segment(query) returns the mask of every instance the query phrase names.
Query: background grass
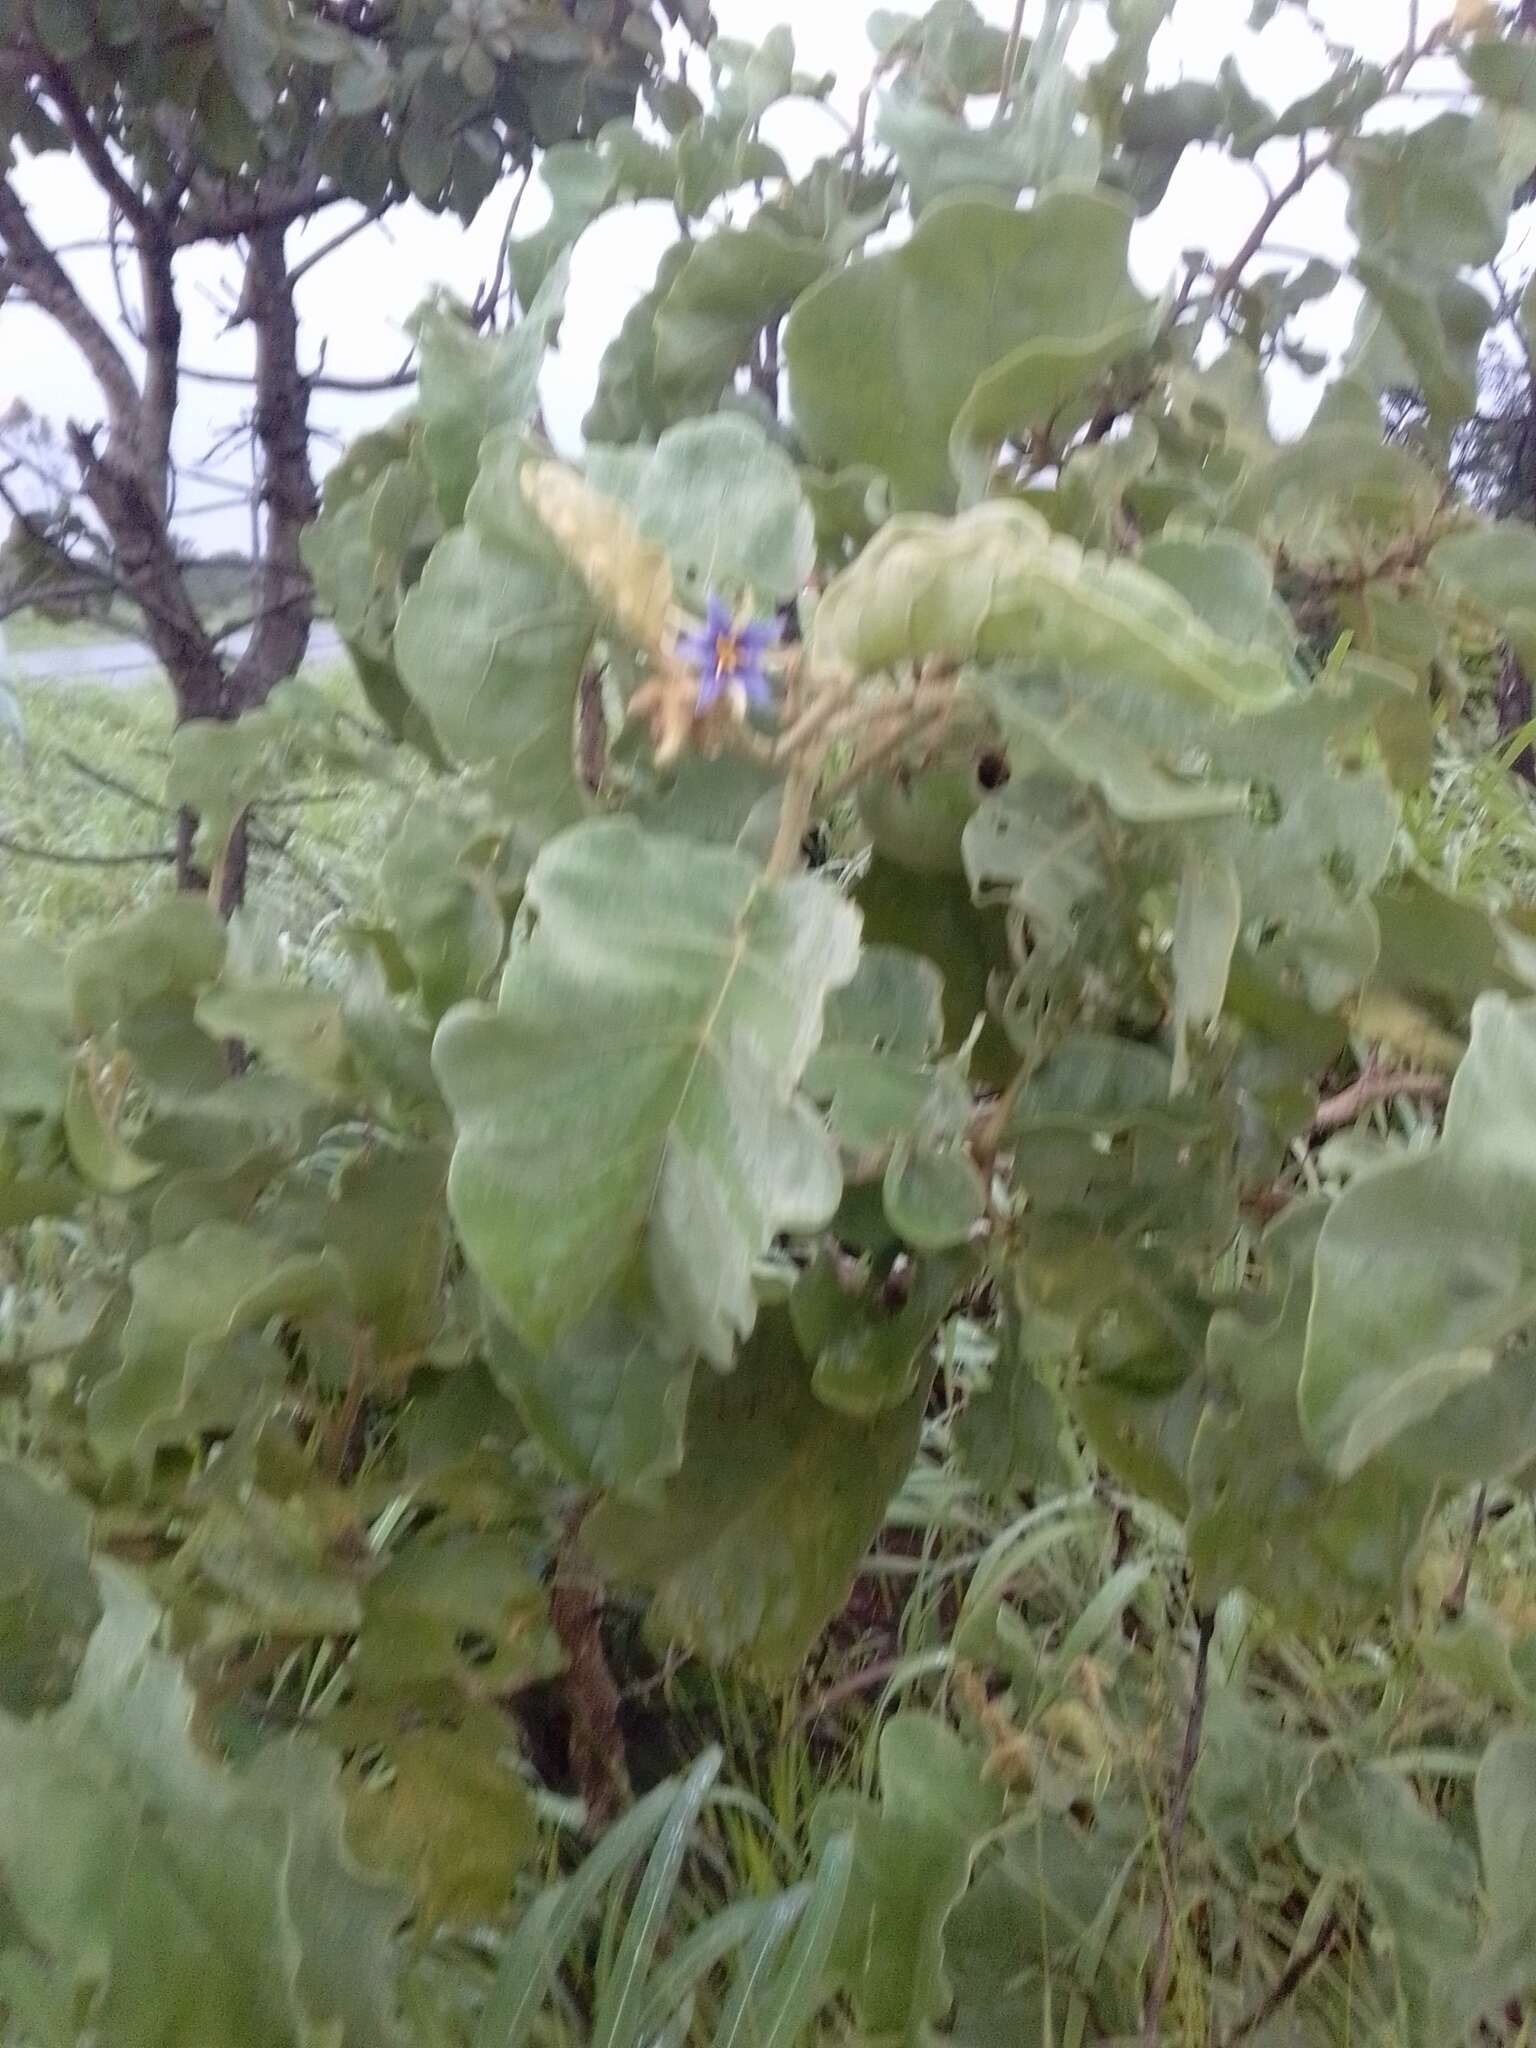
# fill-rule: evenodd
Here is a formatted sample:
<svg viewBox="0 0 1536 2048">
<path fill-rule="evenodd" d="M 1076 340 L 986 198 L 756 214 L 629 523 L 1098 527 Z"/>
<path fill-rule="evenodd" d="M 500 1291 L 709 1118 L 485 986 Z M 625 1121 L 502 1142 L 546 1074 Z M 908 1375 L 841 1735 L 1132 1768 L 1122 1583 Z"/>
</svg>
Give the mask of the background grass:
<svg viewBox="0 0 1536 2048">
<path fill-rule="evenodd" d="M 175 816 L 164 796 L 173 716 L 169 692 L 159 679 L 115 685 L 49 679 L 18 685 L 22 739 L 0 739 L 0 836 L 0 928 L 22 928 L 60 943 L 149 902 L 172 888 L 170 861 L 129 858 L 171 848 Z M 344 902 L 354 916 L 373 910 L 376 879 L 395 809 L 375 787 L 334 777 L 321 787 L 294 789 L 261 813 L 252 859 L 252 899 L 298 949 L 309 947 Z M 361 718 L 367 710 L 344 662 L 315 667 L 303 679 Z"/>
</svg>

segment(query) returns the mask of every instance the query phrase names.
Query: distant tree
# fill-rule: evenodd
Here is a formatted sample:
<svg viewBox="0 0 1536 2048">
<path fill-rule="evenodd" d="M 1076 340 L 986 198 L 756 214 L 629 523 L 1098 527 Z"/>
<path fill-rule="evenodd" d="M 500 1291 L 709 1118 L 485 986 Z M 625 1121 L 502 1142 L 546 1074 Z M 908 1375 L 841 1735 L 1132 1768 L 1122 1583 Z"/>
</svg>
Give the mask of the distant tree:
<svg viewBox="0 0 1536 2048">
<path fill-rule="evenodd" d="M 403 8 L 382 0 L 223 0 L 202 9 L 150 0 L 0 0 L 0 267 L 0 296 L 35 306 L 83 356 L 102 395 L 100 420 L 70 420 L 56 439 L 16 415 L 0 431 L 0 492 L 13 517 L 9 572 L 0 588 L 0 615 L 30 598 L 131 604 L 174 692 L 178 717 L 228 719 L 257 704 L 301 662 L 313 619 L 313 590 L 299 541 L 317 506 L 308 402 L 314 389 L 343 382 L 303 362 L 294 288 L 303 273 L 408 197 L 469 220 L 509 167 L 528 166 L 539 146 L 592 133 L 659 84 L 664 15 L 704 31 L 708 14 L 688 0 L 433 0 Z M 244 275 L 234 317 L 255 332 L 249 420 L 259 504 L 248 635 L 211 625 L 200 612 L 173 529 L 176 503 L 175 421 L 189 369 L 182 357 L 184 269 L 189 252 L 214 245 L 239 253 Z M 68 150 L 102 192 L 121 318 L 91 303 L 11 174 L 19 155 Z M 335 209 L 345 214 L 337 233 L 297 263 L 287 251 L 289 231 Z M 504 287 L 494 278 L 470 313 L 478 324 L 494 322 Z M 182 821 L 183 866 L 190 860 L 190 821 Z"/>
</svg>

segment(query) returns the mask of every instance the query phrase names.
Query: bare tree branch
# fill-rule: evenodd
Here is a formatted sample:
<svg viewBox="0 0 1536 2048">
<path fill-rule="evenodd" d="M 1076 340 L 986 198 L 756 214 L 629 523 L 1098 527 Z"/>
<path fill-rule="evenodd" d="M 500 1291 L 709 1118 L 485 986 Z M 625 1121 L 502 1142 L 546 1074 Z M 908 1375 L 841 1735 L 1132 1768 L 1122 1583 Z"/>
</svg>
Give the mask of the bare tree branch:
<svg viewBox="0 0 1536 2048">
<path fill-rule="evenodd" d="M 378 223 L 388 209 L 386 205 L 379 205 L 362 214 L 359 218 L 337 232 L 295 264 L 289 274 L 290 288 L 296 286 L 301 279 L 336 250 L 370 227 Z"/>
<path fill-rule="evenodd" d="M 143 312 L 143 343 L 146 359 L 140 439 L 141 467 L 147 492 L 162 517 L 168 516 L 171 499 L 171 443 L 179 390 L 179 360 L 182 326 L 173 277 L 174 249 L 167 229 L 157 221 L 144 224 L 137 240 Z"/>
<path fill-rule="evenodd" d="M 236 241 L 268 228 L 280 229 L 347 199 L 350 195 L 315 178 L 302 181 L 296 188 L 266 192 L 254 200 L 232 195 L 218 179 L 195 175 L 192 181 L 193 200 L 176 219 L 172 237 L 178 247 L 201 241 Z"/>
<path fill-rule="evenodd" d="M 96 129 L 63 64 L 46 61 L 40 66 L 59 119 L 98 184 L 112 203 L 137 229 L 149 218 L 149 206 L 145 194 L 128 181 L 104 136 Z"/>
<path fill-rule="evenodd" d="M 297 670 L 306 650 L 313 616 L 313 587 L 299 548 L 304 527 L 318 514 L 318 497 L 309 460 L 308 387 L 298 362 L 298 321 L 288 277 L 282 226 L 268 225 L 251 232 L 244 298 L 256 335 L 256 397 L 254 424 L 261 465 L 261 494 L 268 521 L 257 597 L 259 615 L 250 642 L 230 677 L 229 700 L 235 710 L 262 701 L 276 682 Z"/>
<path fill-rule="evenodd" d="M 0 237 L 7 249 L 7 269 L 23 285 L 32 301 L 55 322 L 82 353 L 101 390 L 114 431 L 132 441 L 137 430 L 140 395 L 126 360 L 104 326 L 91 311 L 68 274 L 38 234 L 9 179 L 0 180 Z"/>
<path fill-rule="evenodd" d="M 174 847 L 156 847 L 116 853 L 77 853 L 17 840 L 5 833 L 0 833 L 0 850 L 19 858 L 66 866 L 113 867 L 155 864 L 168 865 L 176 858 Z"/>
</svg>

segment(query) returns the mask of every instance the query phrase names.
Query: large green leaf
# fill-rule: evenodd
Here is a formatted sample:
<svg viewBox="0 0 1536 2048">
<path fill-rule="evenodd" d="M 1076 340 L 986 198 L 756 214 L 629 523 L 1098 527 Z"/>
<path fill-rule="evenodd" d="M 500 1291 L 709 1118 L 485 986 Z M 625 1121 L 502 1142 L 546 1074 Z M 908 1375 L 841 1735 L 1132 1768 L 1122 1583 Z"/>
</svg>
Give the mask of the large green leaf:
<svg viewBox="0 0 1536 2048">
<path fill-rule="evenodd" d="M 394 649 L 402 678 L 452 758 L 482 768 L 512 812 L 522 838 L 531 846 L 581 815 L 586 803 L 575 759 L 574 727 L 579 684 L 599 618 L 585 584 L 525 501 L 520 483 L 526 446 L 514 432 L 488 450 L 471 496 L 465 524 L 440 541 L 401 610 Z"/>
<path fill-rule="evenodd" d="M 947 1920 L 943 1956 L 957 2001 L 951 2037 L 959 2048 L 990 2048 L 1011 2040 L 1047 2041 L 1069 2026 L 1090 1993 L 1092 2010 L 1117 2039 L 1134 2039 L 1138 2018 L 1134 1987 L 1144 1955 L 1129 1928 L 1109 1934 L 1110 1918 L 1133 1862 L 1134 1847 L 1126 1817 L 1103 1801 L 1088 1827 L 1079 1827 L 1068 1815 L 1037 1809 L 1004 1839 L 1002 1855 L 981 1868 Z"/>
<path fill-rule="evenodd" d="M 435 1022 L 458 1001 L 483 994 L 501 957 L 506 930 L 490 877 L 472 859 L 474 839 L 485 832 L 482 823 L 427 791 L 407 805 L 395 822 L 380 870 L 381 891 L 393 934 L 429 1017 Z"/>
<path fill-rule="evenodd" d="M 933 1063 L 944 1034 L 943 979 L 930 959 L 894 946 L 865 945 L 853 980 L 828 998 L 821 1044 L 807 1068 L 805 1086 L 814 1097 L 828 1102 L 833 1129 L 843 1144 L 855 1149 L 879 1149 L 913 1127 L 933 1088 Z"/>
<path fill-rule="evenodd" d="M 900 1714 L 886 1724 L 878 1737 L 880 1803 L 847 1794 L 833 1794 L 818 1807 L 814 1825 L 819 1840 L 851 1828 L 855 1844 L 853 1874 L 831 1960 L 867 2038 L 917 2044 L 949 2004 L 943 1957 L 946 1923 L 965 1891 L 973 1859 L 1004 1813 L 1002 1787 L 981 1773 L 981 1761 L 941 1719 L 915 1712 Z"/>
<path fill-rule="evenodd" d="M 1110 319 L 1098 333 L 1030 340 L 982 373 L 955 419 L 950 442 L 951 463 L 966 503 L 984 497 L 998 451 L 1006 440 L 1028 450 L 1039 437 L 1046 458 L 1063 448 L 1092 414 L 1115 366 L 1143 351 L 1153 339 L 1159 309 L 1151 305 Z"/>
<path fill-rule="evenodd" d="M 418 319 L 419 409 L 422 422 L 422 447 L 444 521 L 451 526 L 460 523 L 478 471 L 482 441 L 499 429 L 522 431 L 537 409 L 539 376 L 549 338 L 563 311 L 569 267 L 560 261 L 550 269 L 521 319 L 505 334 L 480 336 L 453 310 L 440 302 L 432 303 Z"/>
<path fill-rule="evenodd" d="M 1301 977 L 1310 1001 L 1329 1008 L 1360 985 L 1374 964 L 1377 941 L 1371 898 L 1386 869 L 1396 834 L 1397 806 L 1381 766 L 1363 743 L 1382 703 L 1394 701 L 1402 686 L 1398 672 L 1360 660 L 1336 683 L 1322 680 L 1246 717 L 1215 722 L 1168 695 L 1121 684 L 1074 678 L 1067 715 L 1059 710 L 1068 691 L 1000 685 L 996 698 L 1018 722 L 1042 699 L 1058 717 L 1058 725 L 1037 718 L 1032 736 L 1050 743 L 1057 760 L 1105 786 L 1105 761 L 1137 763 L 1137 791 L 1145 783 L 1144 762 L 1198 763 L 1194 781 L 1159 773 L 1172 816 L 1180 791 L 1190 814 L 1179 830 L 1180 842 L 1206 857 L 1230 861 L 1240 887 L 1244 919 L 1263 919 L 1270 957 Z M 1206 806 L 1207 816 L 1198 815 L 1201 791 L 1247 786 L 1247 803 Z M 1072 742 L 1083 732 L 1100 743 L 1080 764 L 1056 736 Z"/>
<path fill-rule="evenodd" d="M 921 1259 L 909 1270 L 874 1283 L 869 1275 L 851 1274 L 826 1253 L 797 1282 L 788 1306 L 797 1341 L 813 1369 L 813 1390 L 828 1407 L 853 1417 L 870 1416 L 907 1401 L 928 1364 L 929 1349 L 970 1269 L 970 1261 L 952 1254 Z"/>
<path fill-rule="evenodd" d="M 190 998 L 218 978 L 225 952 L 225 935 L 211 906 L 202 898 L 181 894 L 80 940 L 69 955 L 67 973 L 71 1005 L 78 1028 L 86 1034 L 102 1035 L 137 1013 L 168 1000 L 184 999 L 190 1012 Z"/>
<path fill-rule="evenodd" d="M 60 1706 L 67 1697 L 91 1635 L 101 1615 L 101 1602 L 89 1563 L 91 1518 L 84 1504 L 19 1463 L 5 1461 L 0 1468 L 0 1710 L 19 1717 Z"/>
<path fill-rule="evenodd" d="M 1426 265 L 1414 271 L 1362 252 L 1353 266 L 1399 346 L 1385 351 L 1369 326 L 1352 361 L 1353 374 L 1367 376 L 1384 390 L 1411 382 L 1421 390 L 1434 419 L 1450 425 L 1460 421 L 1476 408 L 1478 355 L 1494 314 L 1488 300 L 1471 284 Z"/>
<path fill-rule="evenodd" d="M 517 1871 L 536 1854 L 539 1839 L 532 1800 L 522 1778 L 485 1746 L 477 1746 L 463 1729 L 450 1733 L 428 1729 L 404 1735 L 389 1746 L 390 1782 L 356 1794 L 348 1807 L 349 1839 L 366 1861 L 408 1882 L 418 1904 L 424 1934 L 446 1921 L 478 1925 L 501 1911 L 509 1898 Z"/>
<path fill-rule="evenodd" d="M 1526 526 L 1510 522 L 1448 536 L 1436 544 L 1429 557 L 1431 570 L 1453 591 L 1466 593 L 1508 634 L 1524 662 L 1536 666 L 1536 538 Z"/>
<path fill-rule="evenodd" d="M 955 501 L 948 449 L 951 431 L 979 376 L 1030 341 L 1069 343 L 1096 336 L 1145 305 L 1127 272 L 1126 253 L 1132 215 L 1126 203 L 1103 191 L 1062 185 L 1024 211 L 959 193 L 928 207 L 907 243 L 856 262 L 811 288 L 796 304 L 783 335 L 794 419 L 812 456 L 831 467 L 866 463 L 888 474 L 901 507 L 944 509 Z"/>
<path fill-rule="evenodd" d="M 1462 1956 L 1451 1956 L 1444 1984 L 1446 2026 L 1455 2030 L 1528 1998 L 1536 1984 L 1536 1904 L 1532 1897 L 1530 1874 L 1536 1854 L 1536 1734 L 1504 1730 L 1493 1738 L 1479 1763 L 1474 1790 L 1483 1876 L 1491 1924 L 1484 1945 L 1464 1968 Z"/>
<path fill-rule="evenodd" d="M 675 1329 L 723 1366 L 757 1314 L 751 1269 L 778 1230 L 824 1223 L 837 1202 L 840 1180 L 830 1141 L 795 1089 L 819 1035 L 825 996 L 851 978 L 857 961 L 858 917 L 826 883 L 810 878 L 771 882 L 748 856 L 604 820 L 567 832 L 543 851 L 528 878 L 528 928 L 509 959 L 496 1011 L 459 1011 L 439 1032 L 434 1060 L 458 1127 L 449 1198 L 468 1255 L 515 1328 L 541 1351 L 569 1333 L 641 1252 L 660 1304 Z"/>
<path fill-rule="evenodd" d="M 856 1570 L 913 1458 L 931 1374 L 925 1374 L 902 1404 L 862 1418 L 835 1412 L 820 1401 L 784 1313 L 765 1313 L 732 1374 L 696 1374 L 688 1406 L 685 1459 L 653 1510 L 607 1498 L 584 1527 L 594 1559 L 609 1576 L 651 1589 L 653 1629 L 716 1661 L 739 1658 L 779 1678 L 791 1674 L 845 1598 Z"/>
<path fill-rule="evenodd" d="M 93 1386 L 88 1407 L 91 1437 L 108 1463 L 132 1460 L 147 1466 L 159 1444 L 187 1439 L 210 1427 L 229 1426 L 284 1369 L 282 1354 L 260 1336 L 266 1324 L 281 1313 L 302 1313 L 333 1297 L 341 1276 L 327 1262 L 305 1254 L 293 1257 L 243 1225 L 212 1221 L 197 1227 L 179 1244 L 150 1250 L 131 1270 L 133 1304 L 123 1335 L 120 1366 Z"/>
<path fill-rule="evenodd" d="M 1404 1776 L 1377 1765 L 1360 1770 L 1337 1768 L 1318 1774 L 1303 1804 L 1298 1839 L 1306 1859 L 1323 1874 L 1361 1887 L 1379 1928 L 1395 1987 L 1401 2037 L 1414 2048 L 1440 2048 L 1453 2035 L 1445 2029 L 1439 2005 L 1439 1984 L 1445 1969 L 1462 1963 L 1472 1948 L 1475 1925 L 1475 1865 L 1472 1853 L 1447 1822 L 1426 1808 Z"/>
<path fill-rule="evenodd" d="M 593 486 L 629 507 L 641 532 L 664 547 L 681 587 L 701 609 L 707 590 L 717 588 L 735 595 L 753 592 L 763 604 L 792 600 L 804 586 L 814 561 L 812 517 L 792 463 L 756 423 L 742 416 L 720 415 L 677 425 L 664 432 L 653 450 L 592 446 L 587 452 L 586 473 Z"/>
<path fill-rule="evenodd" d="M 604 1301 L 549 1350 L 534 1350 L 498 1321 L 490 1333 L 489 1362 L 494 1377 L 555 1461 L 576 1480 L 649 1503 L 657 1500 L 660 1482 L 676 1471 L 683 1458 L 685 1420 L 692 1372 L 692 1357 L 661 1327 L 643 1300 L 631 1304 L 621 1297 Z"/>
<path fill-rule="evenodd" d="M 286 2048 L 326 2037 L 351 2048 L 377 2048 L 400 2039 L 389 1946 L 404 1903 L 393 1890 L 363 1879 L 343 1847 L 341 1808 L 331 1771 L 317 1752 L 297 1745 L 276 1745 L 240 1774 L 215 1765 L 193 1743 L 194 1698 L 174 1663 L 150 1647 L 159 1616 L 114 1581 L 106 1612 L 87 1651 L 75 1697 L 55 1714 L 23 1723 L 0 1719 L 0 1866 L 14 1923 L 67 1997 L 78 1997 L 102 2037 L 127 2048 Z"/>
<path fill-rule="evenodd" d="M 445 1691 L 478 1701 L 550 1676 L 561 1666 L 561 1653 L 548 1620 L 546 1594 L 526 1565 L 521 1548 L 503 1533 L 481 1534 L 446 1522 L 417 1532 L 395 1552 L 366 1590 L 361 1626 L 348 1671 L 357 1690 L 365 1698 L 441 1710 Z"/>
<path fill-rule="evenodd" d="M 543 152 L 538 169 L 551 202 L 548 220 L 538 229 L 511 240 L 507 248 L 512 276 L 523 307 L 531 309 L 557 271 L 567 251 L 610 202 L 615 188 L 615 167 L 608 155 L 583 142 L 561 142 Z"/>
<path fill-rule="evenodd" d="M 1496 129 L 1480 116 L 1449 111 L 1414 129 L 1393 129 L 1357 139 L 1349 145 L 1345 158 L 1351 189 L 1349 224 L 1372 258 L 1418 268 L 1428 253 L 1443 267 L 1479 266 L 1494 258 L 1503 240 L 1511 186 Z"/>
<path fill-rule="evenodd" d="M 1235 1586 L 1244 1587 L 1300 1627 L 1379 1610 L 1397 1598 L 1435 1498 L 1436 1479 L 1400 1468 L 1387 1457 L 1373 1458 L 1342 1480 L 1330 1471 L 1302 1434 L 1297 1405 L 1317 1237 L 1327 1226 L 1318 1204 L 1297 1205 L 1266 1238 L 1272 1291 L 1241 1310 L 1222 1311 L 1211 1321 L 1209 1352 L 1214 1397 L 1201 1417 L 1189 1458 L 1189 1552 L 1202 1598 L 1213 1600 Z"/>
<path fill-rule="evenodd" d="M 655 386 L 656 319 L 660 307 L 688 259 L 692 245 L 680 239 L 663 252 L 652 287 L 640 297 L 626 315 L 601 359 L 593 402 L 583 421 L 583 432 L 589 443 L 626 444 L 653 437 L 672 421 Z"/>
<path fill-rule="evenodd" d="M 932 658 L 1116 671 L 1211 707 L 1256 708 L 1284 699 L 1289 687 L 1279 654 L 1261 647 L 1238 647 L 1209 628 L 1170 584 L 1131 563 L 1085 551 L 1028 506 L 995 501 L 948 520 L 915 514 L 889 521 L 853 565 L 831 582 L 818 608 L 809 645 L 813 664 L 870 673 Z"/>
<path fill-rule="evenodd" d="M 1471 1045 L 1453 1081 L 1441 1139 L 1425 1151 L 1353 1181 L 1330 1210 L 1320 1240 L 1299 1399 L 1307 1438 L 1338 1472 L 1348 1476 L 1410 1424 L 1430 1415 L 1448 1396 L 1489 1370 L 1496 1345 L 1536 1313 L 1536 1134 L 1531 1121 L 1536 1095 L 1536 1003 L 1493 994 L 1474 1007 Z"/>
<path fill-rule="evenodd" d="M 826 272 L 831 258 L 823 243 L 789 233 L 772 220 L 761 216 L 741 228 L 723 228 L 694 243 L 656 311 L 654 369 L 656 398 L 674 415 L 706 411 L 719 400 L 738 366 L 747 360 L 760 332 L 777 324 L 802 292 Z"/>
</svg>

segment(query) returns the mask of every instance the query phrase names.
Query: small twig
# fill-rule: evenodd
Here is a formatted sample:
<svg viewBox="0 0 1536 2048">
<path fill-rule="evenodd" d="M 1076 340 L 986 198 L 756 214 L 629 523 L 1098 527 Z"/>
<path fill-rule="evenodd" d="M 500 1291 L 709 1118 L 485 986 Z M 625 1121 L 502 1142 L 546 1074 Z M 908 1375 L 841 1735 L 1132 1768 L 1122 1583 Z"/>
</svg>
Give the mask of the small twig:
<svg viewBox="0 0 1536 2048">
<path fill-rule="evenodd" d="M 379 221 L 386 209 L 383 205 L 371 209 L 327 239 L 317 248 L 307 253 L 295 264 L 290 273 L 290 283 L 295 284 L 337 249 Z"/>
<path fill-rule="evenodd" d="M 999 95 L 992 119 L 993 127 L 1000 126 L 1005 116 L 1009 99 L 1015 82 L 1014 76 L 1022 43 L 1023 23 L 1027 0 L 1016 0 L 1003 59 Z"/>
<path fill-rule="evenodd" d="M 1329 1133 L 1351 1124 L 1375 1104 L 1397 1098 L 1408 1098 L 1436 1102 L 1445 1100 L 1449 1083 L 1442 1075 L 1368 1068 L 1358 1079 L 1336 1095 L 1319 1102 L 1310 1129 L 1313 1136 Z"/>
<path fill-rule="evenodd" d="M 1447 1620 L 1459 1619 L 1466 1608 L 1475 1553 L 1485 1525 L 1487 1513 L 1487 1485 L 1480 1486 L 1476 1495 L 1463 1556 L 1457 1579 L 1442 1601 L 1442 1615 Z"/>
<path fill-rule="evenodd" d="M 1329 1909 L 1312 1942 L 1291 1960 L 1269 1991 L 1249 2012 L 1243 2015 L 1221 2039 L 1218 2048 L 1237 2048 L 1261 2028 L 1295 1993 L 1311 1972 L 1324 1958 L 1339 1938 L 1343 1923 L 1337 1909 Z"/>
<path fill-rule="evenodd" d="M 0 834 L 0 849 L 20 858 L 67 866 L 110 867 L 173 863 L 176 857 L 174 847 L 147 848 L 117 853 L 75 853 L 19 841 L 6 834 Z"/>
<path fill-rule="evenodd" d="M 906 1659 L 898 1657 L 888 1657 L 876 1660 L 833 1684 L 807 1703 L 797 1717 L 797 1726 L 811 1726 L 837 1705 L 883 1683 L 898 1673 Z"/>
<path fill-rule="evenodd" d="M 1143 2048 L 1156 2048 L 1163 2011 L 1171 1979 L 1173 1955 L 1174 1891 L 1194 1769 L 1198 1758 L 1206 1704 L 1209 1657 L 1215 1618 L 1213 1610 L 1199 1614 L 1195 1663 L 1190 1700 L 1178 1769 L 1172 1789 L 1162 1855 L 1163 1895 L 1153 1974 L 1144 2014 Z"/>
<path fill-rule="evenodd" d="M 168 815 L 172 807 L 147 796 L 132 786 L 93 765 L 69 749 L 60 748 L 60 758 L 80 775 L 142 809 L 157 815 Z"/>
</svg>

